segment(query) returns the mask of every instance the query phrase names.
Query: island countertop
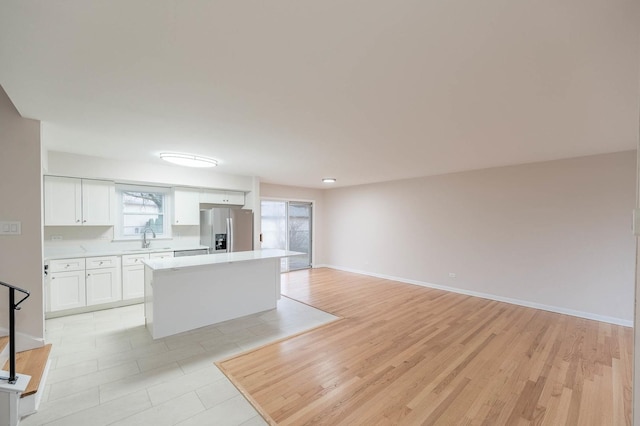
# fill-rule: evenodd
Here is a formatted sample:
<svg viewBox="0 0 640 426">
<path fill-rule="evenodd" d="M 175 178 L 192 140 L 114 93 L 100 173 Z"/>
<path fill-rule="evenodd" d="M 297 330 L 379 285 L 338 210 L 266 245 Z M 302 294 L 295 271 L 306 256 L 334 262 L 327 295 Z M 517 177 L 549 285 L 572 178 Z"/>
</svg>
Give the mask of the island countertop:
<svg viewBox="0 0 640 426">
<path fill-rule="evenodd" d="M 261 250 L 247 251 L 242 252 L 222 253 L 172 258 L 156 259 L 142 260 L 151 270 L 158 271 L 200 266 L 257 260 L 287 257 L 302 255 L 305 253 L 278 249 L 265 249 Z"/>
</svg>

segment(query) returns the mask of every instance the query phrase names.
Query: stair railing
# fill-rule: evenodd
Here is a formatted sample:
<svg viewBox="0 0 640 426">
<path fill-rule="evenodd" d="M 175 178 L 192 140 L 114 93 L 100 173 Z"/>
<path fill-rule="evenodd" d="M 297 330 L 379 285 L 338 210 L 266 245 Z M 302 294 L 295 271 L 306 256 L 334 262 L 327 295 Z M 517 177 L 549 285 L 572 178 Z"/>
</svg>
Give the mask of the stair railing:
<svg viewBox="0 0 640 426">
<path fill-rule="evenodd" d="M 23 289 L 0 281 L 0 285 L 9 288 L 9 357 L 10 355 L 9 363 L 9 377 L 0 377 L 0 380 L 7 380 L 9 384 L 15 384 L 17 380 L 15 369 L 16 348 L 15 347 L 15 311 L 21 309 L 19 305 L 23 302 L 30 296 L 29 292 Z M 18 291 L 26 295 L 21 300 L 15 303 L 15 291 Z"/>
</svg>

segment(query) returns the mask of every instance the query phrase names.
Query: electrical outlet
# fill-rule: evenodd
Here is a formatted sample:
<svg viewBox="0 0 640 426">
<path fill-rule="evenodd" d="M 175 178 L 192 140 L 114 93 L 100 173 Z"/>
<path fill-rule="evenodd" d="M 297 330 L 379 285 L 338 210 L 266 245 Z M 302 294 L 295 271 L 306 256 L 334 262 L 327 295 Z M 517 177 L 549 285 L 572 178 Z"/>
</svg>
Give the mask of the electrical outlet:
<svg viewBox="0 0 640 426">
<path fill-rule="evenodd" d="M 450 278 L 456 278 L 457 276 L 457 274 L 452 272 L 450 272 L 449 275 Z"/>
</svg>

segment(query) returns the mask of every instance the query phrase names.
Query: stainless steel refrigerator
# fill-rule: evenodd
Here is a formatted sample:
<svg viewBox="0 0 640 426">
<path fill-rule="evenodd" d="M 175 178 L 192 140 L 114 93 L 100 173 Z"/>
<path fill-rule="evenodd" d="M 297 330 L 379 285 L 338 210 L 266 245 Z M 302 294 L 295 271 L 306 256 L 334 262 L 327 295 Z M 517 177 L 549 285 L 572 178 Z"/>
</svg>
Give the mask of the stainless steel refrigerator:
<svg viewBox="0 0 640 426">
<path fill-rule="evenodd" d="M 218 253 L 248 251 L 253 250 L 253 213 L 251 210 L 228 208 L 211 208 L 200 210 L 200 241 L 201 245 L 209 247 L 209 253 Z"/>
</svg>

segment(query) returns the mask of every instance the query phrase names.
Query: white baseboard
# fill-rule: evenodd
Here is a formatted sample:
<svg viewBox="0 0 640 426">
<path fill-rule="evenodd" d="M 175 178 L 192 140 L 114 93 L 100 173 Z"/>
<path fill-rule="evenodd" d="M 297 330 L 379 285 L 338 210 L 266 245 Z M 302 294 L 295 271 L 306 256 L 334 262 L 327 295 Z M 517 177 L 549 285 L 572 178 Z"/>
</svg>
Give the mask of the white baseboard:
<svg viewBox="0 0 640 426">
<path fill-rule="evenodd" d="M 431 288 L 497 301 L 562 314 L 628 327 L 633 327 L 633 321 L 615 317 L 607 316 L 555 306 L 542 304 L 525 300 L 511 298 L 485 293 L 467 290 L 454 287 L 446 286 L 420 281 L 380 274 L 349 268 L 332 265 L 323 265 L 314 265 L 314 268 L 324 267 L 349 272 L 416 285 Z"/>
</svg>

